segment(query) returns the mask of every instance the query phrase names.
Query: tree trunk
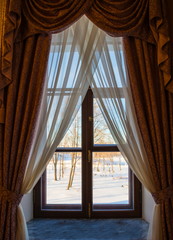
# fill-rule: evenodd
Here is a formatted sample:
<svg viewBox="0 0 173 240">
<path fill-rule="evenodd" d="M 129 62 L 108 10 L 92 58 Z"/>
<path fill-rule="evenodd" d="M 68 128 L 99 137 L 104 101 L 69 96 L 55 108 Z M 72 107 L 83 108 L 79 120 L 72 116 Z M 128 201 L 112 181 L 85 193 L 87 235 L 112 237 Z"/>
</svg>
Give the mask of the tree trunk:
<svg viewBox="0 0 173 240">
<path fill-rule="evenodd" d="M 76 167 L 77 159 L 77 153 L 73 153 L 72 157 L 72 161 L 70 173 L 69 180 L 67 188 L 68 191 L 72 186 L 74 178 L 75 171 Z"/>
<path fill-rule="evenodd" d="M 53 157 L 54 171 L 54 180 L 57 181 L 58 181 L 57 174 L 57 169 L 58 157 L 56 153 L 55 153 Z"/>
</svg>

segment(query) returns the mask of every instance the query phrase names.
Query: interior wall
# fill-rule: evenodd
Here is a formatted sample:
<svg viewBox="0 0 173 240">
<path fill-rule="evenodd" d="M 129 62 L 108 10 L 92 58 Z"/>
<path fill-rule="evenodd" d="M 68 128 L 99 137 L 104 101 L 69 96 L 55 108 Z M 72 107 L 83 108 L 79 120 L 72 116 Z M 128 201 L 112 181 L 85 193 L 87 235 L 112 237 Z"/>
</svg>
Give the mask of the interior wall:
<svg viewBox="0 0 173 240">
<path fill-rule="evenodd" d="M 21 204 L 23 208 L 24 214 L 27 222 L 31 220 L 32 218 L 33 220 L 33 192 L 32 192 L 30 193 L 29 193 L 25 195 L 24 196 L 21 202 Z"/>
<path fill-rule="evenodd" d="M 148 222 L 150 223 L 151 221 L 154 205 L 154 201 L 150 193 L 143 187 L 142 190 L 142 218 Z M 30 193 L 25 195 L 23 198 L 21 203 L 23 208 L 24 214 L 27 222 L 33 219 L 33 192 Z"/>
<path fill-rule="evenodd" d="M 154 210 L 154 206 L 155 204 L 153 199 L 151 195 L 146 189 L 147 188 L 142 187 L 142 218 L 149 223 L 151 223 L 153 211 Z"/>
</svg>

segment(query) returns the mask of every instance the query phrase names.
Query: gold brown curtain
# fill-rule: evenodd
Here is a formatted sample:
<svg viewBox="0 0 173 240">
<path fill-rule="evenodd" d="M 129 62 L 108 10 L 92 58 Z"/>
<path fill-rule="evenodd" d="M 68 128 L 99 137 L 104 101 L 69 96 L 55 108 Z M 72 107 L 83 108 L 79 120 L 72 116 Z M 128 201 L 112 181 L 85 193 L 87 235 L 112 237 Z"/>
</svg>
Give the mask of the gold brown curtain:
<svg viewBox="0 0 173 240">
<path fill-rule="evenodd" d="M 39 115 L 40 105 L 44 84 L 44 75 L 46 67 L 48 50 L 47 46 L 49 41 L 50 41 L 49 36 L 36 35 L 35 37 L 29 38 L 19 43 L 15 44 L 14 51 L 15 58 L 13 60 L 13 72 L 12 70 L 13 81 L 6 90 L 6 111 L 5 124 L 0 124 L 0 193 L 0 240 L 16 240 L 16 226 L 17 222 L 16 215 L 18 206 L 22 197 L 21 193 L 21 189 L 30 150 L 33 146 L 32 146 L 37 127 L 37 119 Z M 41 58 L 43 62 L 39 62 Z"/>
<path fill-rule="evenodd" d="M 0 189 L 0 224 L 1 228 L 0 232 L 2 239 L 11 240 L 15 240 L 16 218 L 16 210 L 21 198 L 20 192 L 29 152 L 32 147 L 32 141 L 34 137 L 34 130 L 37 125 L 41 98 L 49 46 L 50 47 L 49 34 L 63 31 L 85 14 L 91 20 L 100 28 L 113 36 L 133 37 L 134 40 L 140 40 L 147 46 L 152 49 L 150 58 L 156 61 L 153 63 L 156 74 L 150 77 L 156 81 L 151 95 L 155 94 L 163 96 L 163 92 L 157 90 L 156 86 L 160 84 L 171 92 L 173 92 L 172 81 L 170 71 L 169 38 L 164 3 L 160 0 L 125 0 L 121 1 L 103 0 L 9 0 L 4 1 L 0 10 L 2 18 L 0 21 L 1 37 L 0 62 L 0 104 L 0 116 Z M 157 172 L 160 183 L 158 191 L 170 185 L 161 182 L 160 176 Z M 154 167 L 158 165 L 161 157 L 157 158 L 153 155 L 153 161 L 159 161 Z M 150 140 L 154 143 L 153 136 Z M 142 81 L 139 77 L 137 81 Z M 139 87 L 138 91 L 142 91 Z M 166 142 L 166 134 L 164 138 Z M 146 109 L 145 105 L 142 106 Z"/>
<path fill-rule="evenodd" d="M 165 90 L 163 81 L 162 80 L 162 73 L 156 68 L 157 64 L 156 53 L 157 49 L 141 40 L 132 38 L 128 38 L 124 40 L 127 65 L 128 65 L 132 93 L 138 122 L 150 166 L 157 191 L 152 194 L 157 205 L 157 212 L 159 207 L 160 215 L 159 217 L 162 234 L 163 235 L 156 238 L 150 238 L 153 240 L 162 239 L 166 240 L 173 239 L 173 230 L 172 226 L 173 214 L 173 94 Z"/>
<path fill-rule="evenodd" d="M 163 73 L 163 79 L 165 87 L 171 91 L 173 91 L 171 84 L 170 72 L 169 39 L 168 28 L 166 18 L 165 8 L 163 0 L 125 0 L 121 1 L 101 0 L 80 0 L 82 1 L 74 0 L 52 0 L 32 0 L 28 1 L 14 0 L 7 0 L 5 32 L 3 42 L 4 42 L 2 52 L 2 75 L 5 78 L 0 80 L 0 88 L 2 88 L 9 84 L 11 79 L 11 72 L 13 56 L 13 43 L 17 41 L 21 41 L 29 36 L 45 32 L 53 33 L 63 31 L 73 23 L 79 19 L 85 13 L 89 19 L 100 28 L 113 36 L 132 36 L 151 42 L 157 46 L 157 61 L 159 66 Z"/>
</svg>

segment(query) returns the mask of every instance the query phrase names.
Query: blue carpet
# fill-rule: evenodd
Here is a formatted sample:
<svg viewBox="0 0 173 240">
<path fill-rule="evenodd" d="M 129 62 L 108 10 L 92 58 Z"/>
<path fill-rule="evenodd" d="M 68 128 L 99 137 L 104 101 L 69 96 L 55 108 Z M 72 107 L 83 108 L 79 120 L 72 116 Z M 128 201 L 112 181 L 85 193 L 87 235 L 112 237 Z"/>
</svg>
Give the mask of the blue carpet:
<svg viewBox="0 0 173 240">
<path fill-rule="evenodd" d="M 103 240 L 146 240 L 147 236 L 148 227 L 148 223 L 140 219 L 34 219 L 27 223 L 29 232 L 30 240 L 98 240 L 96 239 Z"/>
</svg>

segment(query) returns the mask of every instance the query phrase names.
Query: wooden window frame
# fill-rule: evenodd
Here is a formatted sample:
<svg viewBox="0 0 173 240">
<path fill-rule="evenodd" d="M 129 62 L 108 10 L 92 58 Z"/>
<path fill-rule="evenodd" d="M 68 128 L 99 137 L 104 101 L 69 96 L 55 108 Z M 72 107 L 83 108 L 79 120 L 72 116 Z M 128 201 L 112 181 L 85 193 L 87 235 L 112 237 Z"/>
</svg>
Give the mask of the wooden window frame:
<svg viewBox="0 0 173 240">
<path fill-rule="evenodd" d="M 97 204 L 92 204 L 92 159 L 89 163 L 88 158 L 88 150 L 92 152 L 119 152 L 119 151 L 116 145 L 94 145 L 93 140 L 93 96 L 92 91 L 93 90 L 89 89 L 85 98 L 82 105 L 82 148 L 57 148 L 54 152 L 81 152 L 82 158 L 88 160 L 82 162 L 82 206 L 75 204 L 70 205 L 56 204 L 46 204 L 46 173 L 44 173 L 34 189 L 34 217 L 53 218 L 132 218 L 141 217 L 142 213 L 142 198 L 141 185 L 130 169 L 129 174 L 129 185 L 130 187 L 129 204 L 118 205 L 118 204 L 113 205 L 105 204 L 99 204 L 99 208 Z"/>
</svg>

